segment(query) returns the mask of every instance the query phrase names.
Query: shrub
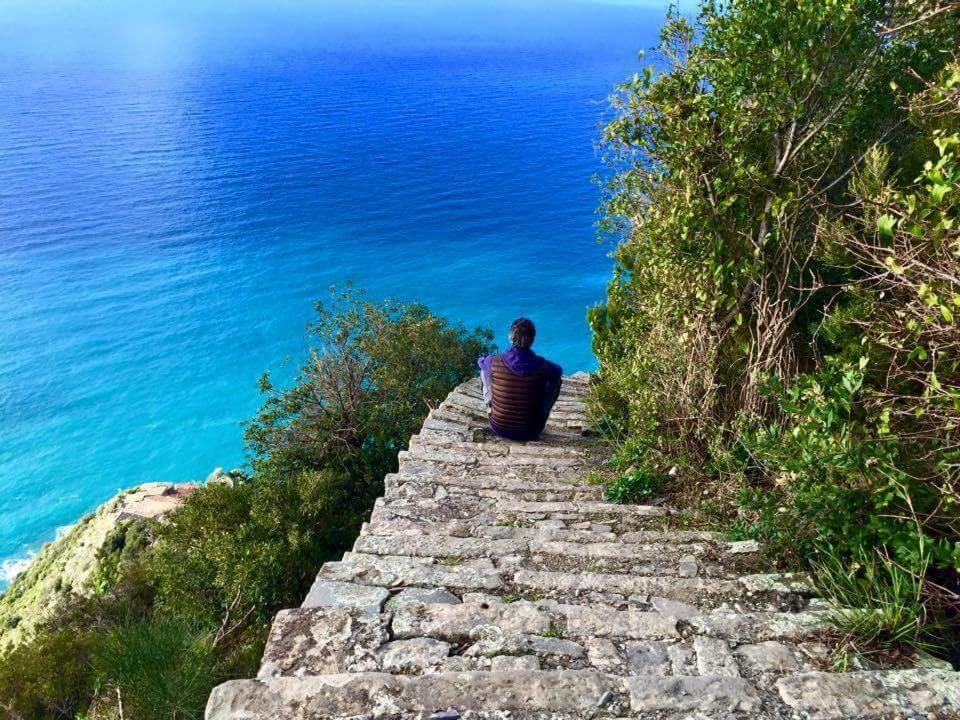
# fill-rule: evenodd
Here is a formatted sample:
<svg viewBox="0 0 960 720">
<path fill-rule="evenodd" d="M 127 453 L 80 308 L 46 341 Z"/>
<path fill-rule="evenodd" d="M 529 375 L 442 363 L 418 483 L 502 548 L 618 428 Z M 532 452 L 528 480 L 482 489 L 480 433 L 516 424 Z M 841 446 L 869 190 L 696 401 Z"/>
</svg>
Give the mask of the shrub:
<svg viewBox="0 0 960 720">
<path fill-rule="evenodd" d="M 655 497 L 661 492 L 664 482 L 662 476 L 651 472 L 643 468 L 635 468 L 619 476 L 606 487 L 605 494 L 606 499 L 615 503 L 640 503 Z"/>
<path fill-rule="evenodd" d="M 470 332 L 431 313 L 425 306 L 390 300 L 374 304 L 349 287 L 343 291 L 332 289 L 330 300 L 316 303 L 316 318 L 308 330 L 309 355 L 290 389 L 278 390 L 266 374 L 260 381 L 266 399 L 260 413 L 246 426 L 246 438 L 257 476 L 277 476 L 306 469 L 330 469 L 346 473 L 366 497 L 379 494 L 383 475 L 395 468 L 396 454 L 419 427 L 431 406 L 438 404 L 455 385 L 474 375 L 476 358 L 491 351 L 492 332 L 480 329 Z"/>
<path fill-rule="evenodd" d="M 186 720 L 201 717 L 211 689 L 217 681 L 216 658 L 210 635 L 204 631 L 195 630 L 185 623 L 167 618 L 157 618 L 118 626 L 107 638 L 96 654 L 95 666 L 105 688 L 117 691 L 118 704 L 122 702 L 125 716 L 145 720 Z"/>
<path fill-rule="evenodd" d="M 862 547 L 842 557 L 826 549 L 814 567 L 816 585 L 831 602 L 833 608 L 831 622 L 862 649 L 877 646 L 915 647 L 927 650 L 943 650 L 945 643 L 941 633 L 946 629 L 943 623 L 930 615 L 923 577 L 928 560 L 924 557 L 916 574 L 906 570 L 888 556 Z"/>
<path fill-rule="evenodd" d="M 960 31 L 960 5 L 950 1 L 931 14 L 925 3 L 779 3 L 768 0 L 705 2 L 696 21 L 671 14 L 659 45 L 664 71 L 646 70 L 618 88 L 603 139 L 613 170 L 607 189 L 603 230 L 622 234 L 605 303 L 589 312 L 600 369 L 592 393 L 604 434 L 621 446 L 648 449 L 613 489 L 617 497 L 676 464 L 684 469 L 676 482 L 702 486 L 679 497 L 719 499 L 737 535 L 762 538 L 784 565 L 811 565 L 821 552 L 862 570 L 862 583 L 874 584 L 886 628 L 910 624 L 884 611 L 911 588 L 924 590 L 916 620 L 939 629 L 937 617 L 960 616 L 960 526 L 958 480 L 960 405 L 960 279 L 958 198 L 960 194 L 960 70 L 954 41 Z M 924 630 L 871 632 L 867 623 L 861 629 L 873 641 L 922 638 Z M 852 589 L 836 587 L 837 602 L 861 602 Z M 839 574 L 824 572 L 826 585 Z"/>
<path fill-rule="evenodd" d="M 0 658 L 0 716 L 14 720 L 22 718 L 33 720 L 65 720 L 86 709 L 95 692 L 95 680 L 90 671 L 90 663 L 102 640 L 96 632 L 86 627 L 72 627 L 68 629 L 53 630 L 38 627 L 29 640 L 18 645 Z"/>
<path fill-rule="evenodd" d="M 350 491 L 351 485 L 344 476 L 330 471 L 304 471 L 275 478 L 256 479 L 235 486 L 215 485 L 200 489 L 158 530 L 157 539 L 147 561 L 158 592 L 158 609 L 165 615 L 212 630 L 215 646 L 230 645 L 245 637 L 248 628 L 261 633 L 278 609 L 298 605 L 321 564 L 349 547 L 357 533 L 367 506 L 365 498 L 356 498 Z"/>
</svg>

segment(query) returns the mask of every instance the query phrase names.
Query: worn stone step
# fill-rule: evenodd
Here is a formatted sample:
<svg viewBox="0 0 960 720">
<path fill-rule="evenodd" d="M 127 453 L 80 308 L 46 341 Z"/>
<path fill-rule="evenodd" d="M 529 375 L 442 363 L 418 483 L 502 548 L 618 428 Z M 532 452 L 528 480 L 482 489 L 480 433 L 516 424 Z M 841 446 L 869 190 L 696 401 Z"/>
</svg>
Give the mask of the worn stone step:
<svg viewBox="0 0 960 720">
<path fill-rule="evenodd" d="M 547 478 L 526 478 L 515 474 L 499 473 L 484 475 L 476 473 L 464 474 L 445 473 L 426 476 L 419 472 L 413 473 L 404 468 L 397 473 L 387 475 L 385 481 L 388 491 L 393 484 L 416 483 L 430 483 L 443 485 L 449 488 L 464 488 L 479 490 L 533 491 L 539 490 L 562 492 L 566 491 L 589 492 L 597 499 L 602 497 L 603 489 L 599 486 L 579 480 L 559 480 Z"/>
<path fill-rule="evenodd" d="M 431 587 L 443 587 L 460 590 L 496 590 L 504 586 L 504 580 L 488 560 L 486 564 L 468 562 L 456 565 L 422 562 L 417 558 L 394 556 L 381 556 L 358 553 L 345 553 L 343 561 L 326 563 L 321 569 L 317 579 L 389 588 L 404 586 Z"/>
<path fill-rule="evenodd" d="M 588 523 L 616 525 L 631 529 L 635 529 L 652 524 L 665 516 L 666 510 L 653 506 L 623 506 L 594 501 L 521 501 L 483 498 L 478 496 L 447 494 L 441 498 L 435 497 L 384 497 L 377 501 L 371 518 L 380 521 L 384 509 L 398 517 L 417 518 L 432 522 L 452 521 L 456 520 L 478 524 L 516 524 L 533 527 L 536 522 L 543 520 L 557 520 L 574 525 Z"/>
<path fill-rule="evenodd" d="M 448 493 L 504 500 L 515 498 L 531 501 L 571 502 L 597 500 L 602 499 L 602 489 L 586 484 L 548 482 L 544 481 L 524 481 L 518 478 L 474 477 L 457 477 L 426 478 L 398 474 L 385 477 L 385 494 L 392 496 L 403 496 L 438 497 Z"/>
<path fill-rule="evenodd" d="M 607 516 L 662 517 L 669 514 L 669 510 L 663 507 L 647 505 L 621 505 L 598 501 L 564 502 L 540 502 L 503 500 L 492 504 L 492 509 L 501 515 L 560 514 L 580 517 L 585 520 L 595 516 Z"/>
<path fill-rule="evenodd" d="M 462 559 L 486 557 L 492 558 L 507 555 L 513 555 L 527 552 L 528 541 L 520 539 L 461 538 L 448 536 L 420 535 L 364 535 L 357 539 L 353 551 L 377 555 L 393 555 L 429 558 L 458 558 Z"/>
<path fill-rule="evenodd" d="M 459 537 L 447 535 L 422 534 L 362 535 L 354 546 L 354 551 L 382 555 L 398 555 L 439 558 L 444 557 L 475 558 L 522 554 L 559 556 L 582 561 L 609 559 L 633 562 L 659 562 L 676 564 L 686 556 L 700 558 L 713 551 L 721 552 L 725 548 L 702 543 L 669 545 L 645 544 L 629 544 L 614 542 L 589 542 L 583 543 L 553 540 L 533 532 L 527 537 L 499 538 L 475 537 Z"/>
<path fill-rule="evenodd" d="M 893 670 L 838 673 L 811 672 L 787 676 L 775 684 L 783 702 L 807 720 L 845 720 L 877 718 L 889 718 L 895 715 L 907 713 L 914 717 L 919 713 L 960 713 L 960 673 L 949 671 L 921 670 Z"/>
<path fill-rule="evenodd" d="M 601 708 L 606 716 L 659 712 L 715 714 L 735 712 L 756 713 L 763 705 L 755 687 L 743 678 L 715 677 L 671 677 L 642 676 L 623 678 L 592 671 L 564 670 L 555 671 L 516 670 L 495 672 L 450 672 L 410 676 L 381 673 L 358 673 L 230 681 L 215 688 L 207 705 L 206 720 L 248 720 L 274 718 L 313 720 L 358 717 L 378 718 L 411 716 L 454 708 L 461 714 L 499 711 L 557 713 L 583 717 L 594 716 Z"/>
<path fill-rule="evenodd" d="M 706 578 L 650 577 L 600 573 L 569 573 L 519 569 L 514 573 L 512 581 L 514 586 L 523 590 L 567 597 L 592 592 L 623 596 L 656 596 L 701 606 L 705 604 L 713 606 L 725 598 L 735 598 L 741 595 L 742 589 L 736 580 Z"/>
<path fill-rule="evenodd" d="M 423 460 L 458 465 L 482 465 L 486 467 L 508 467 L 516 469 L 531 465 L 543 466 L 547 468 L 582 467 L 584 460 L 579 457 L 567 455 L 517 454 L 497 451 L 495 446 L 471 451 L 449 446 L 459 444 L 453 441 L 425 443 L 417 441 L 410 444 L 407 450 L 401 453 L 401 460 Z"/>
<path fill-rule="evenodd" d="M 445 605 L 411 603 L 398 608 L 392 620 L 392 632 L 397 638 L 428 637 L 456 643 L 477 639 L 478 632 L 492 626 L 507 634 L 548 635 L 573 639 L 600 637 L 628 639 L 662 639 L 679 637 L 677 619 L 657 613 L 627 608 L 622 610 L 597 604 L 588 606 L 527 601 L 497 602 L 492 598 L 487 601 Z"/>
<path fill-rule="evenodd" d="M 741 642 L 756 642 L 772 640 L 799 640 L 830 628 L 829 610 L 807 610 L 795 612 L 756 611 L 750 612 L 738 612 L 728 609 L 718 609 L 706 614 L 691 617 L 687 620 L 694 631 L 701 634 Z"/>
<path fill-rule="evenodd" d="M 714 542 L 719 543 L 723 539 L 719 534 L 694 531 L 643 531 L 629 532 L 619 535 L 613 531 L 614 525 L 588 521 L 583 523 L 584 527 L 568 527 L 565 521 L 538 521 L 529 527 L 506 523 L 486 525 L 461 521 L 433 522 L 417 519 L 384 517 L 377 523 L 367 523 L 363 533 L 376 534 L 426 534 L 465 537 L 513 538 L 533 540 L 591 543 L 615 542 L 625 544 L 645 544 L 667 546 Z M 758 546 L 748 548 L 751 553 L 758 551 Z"/>
</svg>

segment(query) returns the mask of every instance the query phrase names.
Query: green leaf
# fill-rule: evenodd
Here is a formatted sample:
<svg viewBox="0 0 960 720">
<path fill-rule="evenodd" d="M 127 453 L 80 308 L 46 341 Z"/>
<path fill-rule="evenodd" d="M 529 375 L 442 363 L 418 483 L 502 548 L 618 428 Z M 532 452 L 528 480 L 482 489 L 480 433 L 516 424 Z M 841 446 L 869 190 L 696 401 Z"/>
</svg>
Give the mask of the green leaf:
<svg viewBox="0 0 960 720">
<path fill-rule="evenodd" d="M 897 223 L 897 218 L 888 214 L 882 214 L 877 220 L 877 227 L 879 232 L 882 237 L 889 239 L 893 237 L 894 229 Z"/>
</svg>

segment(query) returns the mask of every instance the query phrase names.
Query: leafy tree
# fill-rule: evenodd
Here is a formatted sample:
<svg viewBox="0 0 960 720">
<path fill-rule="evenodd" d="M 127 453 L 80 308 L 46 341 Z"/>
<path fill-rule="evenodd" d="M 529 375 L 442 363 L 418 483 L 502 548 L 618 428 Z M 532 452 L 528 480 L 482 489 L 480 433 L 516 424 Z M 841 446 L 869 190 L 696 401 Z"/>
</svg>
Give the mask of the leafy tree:
<svg viewBox="0 0 960 720">
<path fill-rule="evenodd" d="M 662 35 L 663 72 L 646 71 L 619 88 L 603 141 L 615 172 L 607 188 L 604 229 L 623 234 L 606 300 L 590 314 L 600 369 L 593 396 L 604 429 L 618 446 L 617 461 L 637 477 L 659 476 L 681 494 L 679 483 L 696 481 L 726 504 L 739 533 L 765 539 L 787 563 L 817 563 L 818 553 L 860 568 L 864 551 L 887 570 L 870 573 L 870 583 L 912 577 L 931 607 L 908 615 L 928 619 L 957 603 L 960 560 L 956 429 L 960 414 L 960 335 L 953 312 L 960 309 L 960 242 L 957 235 L 957 133 L 960 121 L 955 39 L 960 33 L 960 4 L 955 0 L 780 2 L 769 0 L 705 2 L 695 22 L 673 13 Z M 667 479 L 667 468 L 684 470 Z"/>
<path fill-rule="evenodd" d="M 470 332 L 431 313 L 425 306 L 389 300 L 377 304 L 364 298 L 349 286 L 343 290 L 332 289 L 330 300 L 316 303 L 316 319 L 308 329 L 309 355 L 291 388 L 279 391 L 265 374 L 260 385 L 266 397 L 262 410 L 247 426 L 246 437 L 256 475 L 270 477 L 306 469 L 336 469 L 371 486 L 361 491 L 378 493 L 383 475 L 395 468 L 396 454 L 420 425 L 431 406 L 441 402 L 452 387 L 475 374 L 475 358 L 492 350 L 492 332 L 480 329 Z"/>
</svg>

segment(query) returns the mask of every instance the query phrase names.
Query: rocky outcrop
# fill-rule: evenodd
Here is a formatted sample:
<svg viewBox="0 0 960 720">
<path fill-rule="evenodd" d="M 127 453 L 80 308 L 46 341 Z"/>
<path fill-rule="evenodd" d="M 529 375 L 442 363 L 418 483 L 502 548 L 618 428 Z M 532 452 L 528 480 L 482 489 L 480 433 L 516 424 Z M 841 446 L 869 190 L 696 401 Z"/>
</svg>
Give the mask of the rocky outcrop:
<svg viewBox="0 0 960 720">
<path fill-rule="evenodd" d="M 257 679 L 230 682 L 215 688 L 208 705 L 207 720 L 308 720 L 334 718 L 598 718 L 889 718 L 899 712 L 926 713 L 960 708 L 960 684 L 955 673 L 938 671 L 864 672 L 836 675 L 823 671 L 827 650 L 814 635 L 827 624 L 827 612 L 800 577 L 756 573 L 759 548 L 755 543 L 728 543 L 710 532 L 669 530 L 669 510 L 661 506 L 623 506 L 604 503 L 601 488 L 586 481 L 597 451 L 586 435 L 585 376 L 568 377 L 544 437 L 536 443 L 509 443 L 490 437 L 477 381 L 460 386 L 430 415 L 406 452 L 351 553 L 322 567 L 302 607 L 284 611 L 277 616 Z"/>
<path fill-rule="evenodd" d="M 61 604 L 75 594 L 88 594 L 97 574 L 101 549 L 120 524 L 158 518 L 180 506 L 199 486 L 193 483 L 149 483 L 120 493 L 81 520 L 60 537 L 44 546 L 23 572 L 16 577 L 10 587 L 0 598 L 0 654 L 29 635 L 30 631 L 52 615 Z"/>
</svg>

